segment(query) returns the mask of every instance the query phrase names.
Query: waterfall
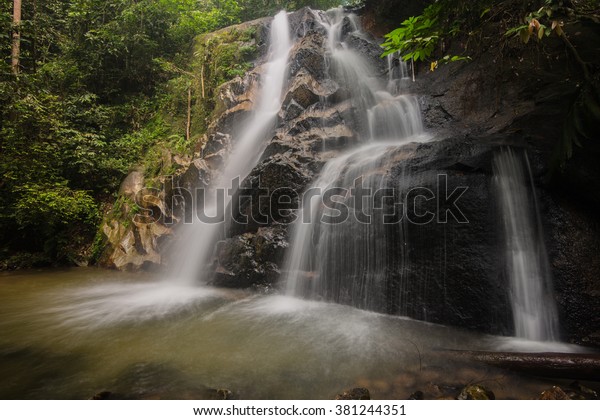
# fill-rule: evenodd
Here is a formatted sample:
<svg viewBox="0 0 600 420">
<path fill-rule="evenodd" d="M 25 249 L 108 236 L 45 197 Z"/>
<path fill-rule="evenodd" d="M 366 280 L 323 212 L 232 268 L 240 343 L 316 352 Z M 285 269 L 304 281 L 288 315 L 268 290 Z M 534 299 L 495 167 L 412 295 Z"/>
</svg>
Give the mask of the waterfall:
<svg viewBox="0 0 600 420">
<path fill-rule="evenodd" d="M 500 205 L 506 264 L 506 271 L 510 284 L 510 294 L 514 321 L 515 333 L 517 337 L 538 341 L 553 341 L 558 339 L 558 327 L 557 312 L 552 291 L 551 276 L 534 189 L 529 162 L 525 152 L 522 154 L 508 147 L 498 152 L 494 158 L 494 180 Z"/>
<path fill-rule="evenodd" d="M 399 264 L 402 270 L 404 247 L 400 246 L 399 252 L 395 253 L 387 247 L 386 237 L 391 233 L 391 229 L 399 229 L 402 237 L 402 224 L 384 224 L 380 213 L 374 212 L 372 202 L 366 203 L 366 215 L 372 219 L 366 224 L 358 213 L 358 203 L 353 203 L 351 198 L 343 196 L 343 203 L 349 210 L 348 219 L 341 223 L 325 223 L 322 218 L 335 215 L 335 208 L 325 209 L 320 197 L 307 202 L 294 227 L 291 245 L 285 267 L 287 287 L 287 294 L 315 299 L 324 299 L 367 309 L 382 309 L 386 303 L 387 271 L 395 264 Z M 386 187 L 386 173 L 387 155 L 396 148 L 385 143 L 366 145 L 329 161 L 310 188 L 323 192 L 339 188 L 349 191 L 357 179 L 363 179 L 363 187 L 375 190 Z"/>
<path fill-rule="evenodd" d="M 389 298 L 388 276 L 393 267 L 402 272 L 406 258 L 403 240 L 392 250 L 385 239 L 393 232 L 399 237 L 403 237 L 403 224 L 398 222 L 402 215 L 396 214 L 393 224 L 383 221 L 394 210 L 382 196 L 378 204 L 375 197 L 369 197 L 368 202 L 358 203 L 358 198 L 348 194 L 358 180 L 362 181 L 362 186 L 373 191 L 387 187 L 390 165 L 402 158 L 398 146 L 413 142 L 425 141 L 430 138 L 424 134 L 419 106 L 416 98 L 406 95 L 395 96 L 388 92 L 362 57 L 347 46 L 343 39 L 344 19 L 348 18 L 355 33 L 359 31 L 354 19 L 338 8 L 316 17 L 327 31 L 328 49 L 332 59 L 330 76 L 351 92 L 356 117 L 362 130 L 363 145 L 328 161 L 310 189 L 320 191 L 322 195 L 304 204 L 297 221 L 292 229 L 292 238 L 284 268 L 287 294 L 315 299 L 321 298 L 362 308 L 384 310 Z M 328 206 L 323 205 L 323 192 L 339 189 L 338 202 Z M 339 215 L 338 205 L 348 208 L 348 218 L 341 223 L 327 223 L 325 219 Z M 395 85 L 388 78 L 388 86 Z M 370 218 L 370 222 L 365 224 L 365 217 Z"/>
<path fill-rule="evenodd" d="M 387 61 L 388 83 L 387 90 L 393 94 L 398 94 L 407 81 L 409 81 L 408 67 L 405 61 L 403 61 L 399 52 L 395 52 L 387 55 Z"/>
<path fill-rule="evenodd" d="M 238 177 L 242 181 L 256 165 L 266 145 L 265 139 L 273 127 L 282 104 L 282 96 L 288 74 L 288 55 L 292 47 L 287 13 L 282 11 L 273 18 L 270 30 L 270 44 L 269 57 L 261 77 L 261 84 L 253 113 L 243 130 L 238 130 L 241 134 L 238 139 L 233 139 L 233 148 L 218 179 L 211 186 L 212 192 L 225 191 L 232 188 L 232 180 Z M 177 279 L 186 284 L 195 284 L 214 250 L 215 245 L 228 222 L 226 210 L 230 204 L 232 193 L 206 198 L 203 204 L 204 213 L 208 216 L 222 215 L 222 221 L 218 223 L 206 223 L 199 220 L 194 216 L 194 223 L 187 227 L 176 253 L 175 269 Z"/>
</svg>

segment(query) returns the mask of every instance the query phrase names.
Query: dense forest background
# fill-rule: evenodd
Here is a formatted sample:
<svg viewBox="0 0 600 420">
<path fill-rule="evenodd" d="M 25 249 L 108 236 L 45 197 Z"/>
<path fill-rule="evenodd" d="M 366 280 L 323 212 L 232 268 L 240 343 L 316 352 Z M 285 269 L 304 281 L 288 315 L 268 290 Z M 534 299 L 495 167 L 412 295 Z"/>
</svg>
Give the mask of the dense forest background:
<svg viewBox="0 0 600 420">
<path fill-rule="evenodd" d="M 341 0 L 22 0 L 22 20 L 18 27 L 21 46 L 17 76 L 11 68 L 11 48 L 13 32 L 13 0 L 3 0 L 0 12 L 0 197 L 0 267 L 11 268 L 80 262 L 87 258 L 105 206 L 116 199 L 119 184 L 131 168 L 145 161 L 153 161 L 148 155 L 159 153 L 161 144 L 185 153 L 191 149 L 202 126 L 191 133 L 175 121 L 185 119 L 185 104 L 193 77 L 190 56 L 197 36 L 226 26 L 272 14 L 281 9 L 294 10 L 308 5 L 324 9 L 341 4 Z M 226 58 L 207 83 L 217 84 L 247 70 L 239 51 L 219 51 Z"/>
</svg>

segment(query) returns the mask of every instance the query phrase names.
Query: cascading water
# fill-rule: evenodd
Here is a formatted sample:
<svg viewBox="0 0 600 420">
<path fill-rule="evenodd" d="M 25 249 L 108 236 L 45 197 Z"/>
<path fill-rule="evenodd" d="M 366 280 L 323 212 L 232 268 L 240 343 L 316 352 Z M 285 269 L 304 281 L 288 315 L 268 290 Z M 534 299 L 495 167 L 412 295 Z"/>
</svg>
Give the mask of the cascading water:
<svg viewBox="0 0 600 420">
<path fill-rule="evenodd" d="M 394 94 L 398 94 L 403 86 L 410 80 L 408 73 L 408 67 L 405 61 L 402 60 L 401 56 L 398 52 L 394 52 L 387 56 L 388 74 L 388 84 L 387 89 L 390 93 Z"/>
<path fill-rule="evenodd" d="M 248 175 L 257 163 L 266 145 L 265 139 L 271 130 L 282 104 L 282 93 L 287 79 L 288 57 L 291 46 L 290 32 L 287 13 L 282 11 L 273 18 L 270 31 L 270 55 L 263 74 L 256 104 L 253 113 L 244 129 L 239 131 L 241 135 L 239 139 L 233 139 L 233 148 L 218 179 L 211 185 L 211 190 L 224 192 L 232 188 L 232 182 L 236 177 L 241 181 Z M 185 284 L 193 284 L 198 282 L 199 273 L 207 262 L 221 233 L 228 223 L 226 210 L 231 202 L 231 197 L 233 192 L 220 196 L 212 197 L 203 203 L 205 215 L 211 217 L 225 213 L 220 223 L 205 223 L 194 218 L 194 222 L 187 230 L 178 247 L 175 266 L 177 280 Z"/>
<path fill-rule="evenodd" d="M 508 147 L 497 153 L 494 159 L 494 180 L 500 205 L 506 261 L 506 271 L 510 284 L 515 333 L 517 337 L 538 341 L 553 341 L 558 339 L 558 329 L 557 312 L 552 292 L 551 275 L 546 252 L 528 158 L 525 152 L 522 158 L 519 153 Z"/>
<path fill-rule="evenodd" d="M 382 218 L 391 214 L 373 211 L 373 201 L 362 203 L 354 202 L 347 194 L 360 178 L 363 187 L 375 191 L 387 186 L 389 166 L 401 157 L 397 153 L 398 146 L 411 142 L 428 141 L 429 137 L 424 135 L 417 99 L 404 95 L 394 96 L 382 88 L 380 81 L 359 54 L 351 50 L 342 40 L 342 28 L 347 15 L 337 9 L 320 16 L 320 23 L 327 29 L 329 54 L 332 60 L 330 74 L 338 83 L 350 91 L 359 126 L 364 127 L 362 136 L 364 145 L 329 161 L 311 188 L 321 192 L 339 190 L 341 200 L 348 204 L 349 216 L 343 223 L 325 223 L 322 218 L 338 214 L 335 205 L 325 210 L 321 200 L 314 199 L 307 203 L 293 229 L 292 244 L 288 254 L 285 269 L 288 294 L 346 303 L 357 307 L 380 310 L 385 309 L 390 293 L 387 274 L 394 268 L 402 273 L 405 257 L 403 244 L 399 243 L 397 249 L 390 249 L 385 239 L 395 228 L 397 237 L 403 237 L 403 225 L 399 222 L 386 224 Z M 389 80 L 388 86 L 397 86 Z M 387 206 L 382 198 L 381 207 Z M 365 217 L 371 218 L 366 224 Z"/>
</svg>

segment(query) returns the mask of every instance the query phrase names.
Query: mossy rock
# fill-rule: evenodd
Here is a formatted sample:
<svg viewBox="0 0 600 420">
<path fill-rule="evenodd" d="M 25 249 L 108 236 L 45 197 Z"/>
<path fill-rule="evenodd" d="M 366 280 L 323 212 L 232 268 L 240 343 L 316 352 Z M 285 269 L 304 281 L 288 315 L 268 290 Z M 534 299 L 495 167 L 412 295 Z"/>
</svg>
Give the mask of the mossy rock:
<svg viewBox="0 0 600 420">
<path fill-rule="evenodd" d="M 457 399 L 460 400 L 494 400 L 495 396 L 493 392 L 484 387 L 480 385 L 469 385 L 464 388 L 460 393 Z"/>
</svg>

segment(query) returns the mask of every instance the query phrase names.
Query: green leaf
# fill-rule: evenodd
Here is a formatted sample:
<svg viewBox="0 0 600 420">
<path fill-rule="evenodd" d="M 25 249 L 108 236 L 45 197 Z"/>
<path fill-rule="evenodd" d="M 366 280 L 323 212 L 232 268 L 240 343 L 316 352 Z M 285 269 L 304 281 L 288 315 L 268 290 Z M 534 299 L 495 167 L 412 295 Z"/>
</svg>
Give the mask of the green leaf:
<svg viewBox="0 0 600 420">
<path fill-rule="evenodd" d="M 521 29 L 519 33 L 521 39 L 523 43 L 527 44 L 529 41 L 530 37 L 530 33 L 528 29 L 524 28 L 525 29 Z"/>
</svg>

